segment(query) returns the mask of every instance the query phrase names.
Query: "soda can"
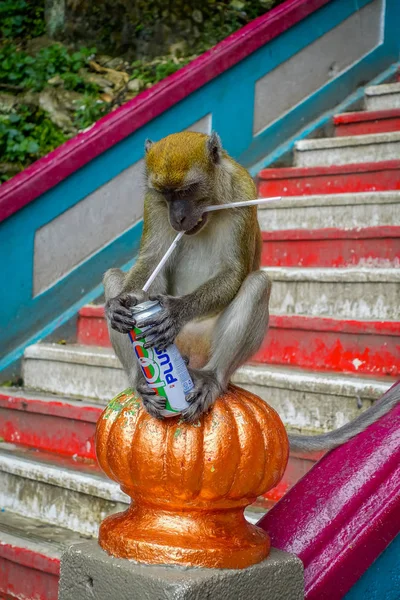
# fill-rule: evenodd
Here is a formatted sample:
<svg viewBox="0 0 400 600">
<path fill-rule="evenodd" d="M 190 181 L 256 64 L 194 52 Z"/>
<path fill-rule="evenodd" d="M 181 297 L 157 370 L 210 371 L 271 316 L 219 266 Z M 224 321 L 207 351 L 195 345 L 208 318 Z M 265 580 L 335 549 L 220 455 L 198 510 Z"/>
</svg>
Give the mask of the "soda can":
<svg viewBox="0 0 400 600">
<path fill-rule="evenodd" d="M 147 328 L 140 325 L 151 316 L 163 309 L 158 301 L 145 301 L 132 309 L 136 322 L 136 326 L 129 334 L 135 353 L 146 381 L 156 394 L 166 399 L 166 408 L 161 414 L 166 417 L 176 416 L 190 405 L 186 401 L 185 396 L 193 389 L 194 385 L 184 361 L 175 344 L 171 344 L 164 350 L 159 350 L 155 347 L 149 348 L 143 348 L 147 338 L 136 339 L 145 334 Z"/>
</svg>

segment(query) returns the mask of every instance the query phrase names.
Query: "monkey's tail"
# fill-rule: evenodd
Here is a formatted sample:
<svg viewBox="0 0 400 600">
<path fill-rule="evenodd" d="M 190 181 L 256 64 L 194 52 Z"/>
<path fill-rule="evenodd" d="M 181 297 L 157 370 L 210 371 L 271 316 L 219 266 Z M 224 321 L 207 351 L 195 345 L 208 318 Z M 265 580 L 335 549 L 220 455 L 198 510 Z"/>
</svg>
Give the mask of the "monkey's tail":
<svg viewBox="0 0 400 600">
<path fill-rule="evenodd" d="M 343 444 L 365 429 L 396 406 L 400 400 L 400 381 L 398 381 L 371 407 L 356 418 L 338 429 L 325 434 L 310 436 L 298 434 L 289 434 L 290 451 L 295 452 L 306 453 L 316 451 L 327 451 Z"/>
</svg>

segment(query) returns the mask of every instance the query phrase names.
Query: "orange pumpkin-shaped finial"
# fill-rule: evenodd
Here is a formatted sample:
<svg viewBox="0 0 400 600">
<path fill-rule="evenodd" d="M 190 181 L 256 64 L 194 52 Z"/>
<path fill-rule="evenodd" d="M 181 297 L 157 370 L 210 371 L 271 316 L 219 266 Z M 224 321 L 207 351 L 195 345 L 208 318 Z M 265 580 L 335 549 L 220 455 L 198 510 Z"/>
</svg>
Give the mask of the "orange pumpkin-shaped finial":
<svg viewBox="0 0 400 600">
<path fill-rule="evenodd" d="M 150 563 L 177 564 L 225 568 L 243 568 L 260 561 L 269 554 L 269 540 L 267 534 L 255 526 L 247 523 L 243 515 L 244 508 L 279 482 L 283 475 L 288 459 L 288 441 L 284 427 L 277 413 L 258 397 L 238 387 L 230 386 L 227 392 L 217 400 L 211 411 L 194 425 L 185 424 L 177 417 L 160 421 L 149 416 L 132 390 L 125 391 L 111 402 L 98 421 L 96 438 L 97 456 L 101 467 L 109 477 L 120 483 L 122 490 L 132 498 L 133 502 L 127 511 L 109 517 L 100 525 L 99 544 L 114 556 Z"/>
</svg>

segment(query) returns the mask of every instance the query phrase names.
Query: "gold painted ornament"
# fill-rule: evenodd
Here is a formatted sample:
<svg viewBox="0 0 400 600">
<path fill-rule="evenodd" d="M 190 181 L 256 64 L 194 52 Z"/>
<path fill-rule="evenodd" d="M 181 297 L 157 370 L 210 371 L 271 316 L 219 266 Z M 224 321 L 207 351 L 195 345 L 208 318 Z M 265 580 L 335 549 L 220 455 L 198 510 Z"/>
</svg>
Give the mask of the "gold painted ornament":
<svg viewBox="0 0 400 600">
<path fill-rule="evenodd" d="M 288 461 L 288 439 L 282 421 L 274 410 L 258 397 L 236 386 L 230 386 L 227 392 L 218 399 L 210 412 L 194 424 L 186 424 L 178 417 L 160 421 L 148 415 L 134 391 L 129 389 L 117 396 L 104 411 L 97 424 L 96 443 L 98 461 L 105 473 L 120 484 L 122 490 L 133 499 L 127 511 L 107 517 L 100 526 L 99 542 L 103 549 L 115 556 L 153 564 L 174 564 L 203 567 L 228 568 L 244 568 L 261 561 L 268 555 L 270 546 L 268 534 L 246 521 L 243 514 L 244 508 L 255 501 L 257 497 L 274 487 L 282 477 Z"/>
</svg>

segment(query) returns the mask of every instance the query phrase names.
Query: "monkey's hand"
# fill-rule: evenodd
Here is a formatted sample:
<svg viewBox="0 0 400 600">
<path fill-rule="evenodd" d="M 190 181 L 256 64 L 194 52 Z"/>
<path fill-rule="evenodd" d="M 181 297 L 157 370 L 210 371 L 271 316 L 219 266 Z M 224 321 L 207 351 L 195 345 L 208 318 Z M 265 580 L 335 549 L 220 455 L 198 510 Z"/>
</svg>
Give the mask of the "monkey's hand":
<svg viewBox="0 0 400 600">
<path fill-rule="evenodd" d="M 201 415 L 209 411 L 218 397 L 223 391 L 213 371 L 189 369 L 194 385 L 193 390 L 187 394 L 185 399 L 189 403 L 189 407 L 182 412 L 182 417 L 185 422 L 193 423 L 197 421 Z"/>
<path fill-rule="evenodd" d="M 185 323 L 182 298 L 165 295 L 158 295 L 156 296 L 150 296 L 150 300 L 156 300 L 161 304 L 162 310 L 153 315 L 141 323 L 141 327 L 147 327 L 144 335 L 142 336 L 146 338 L 146 342 L 143 348 L 155 347 L 159 350 L 164 350 L 168 345 L 172 344 L 181 329 Z"/>
<path fill-rule="evenodd" d="M 146 294 L 142 291 L 135 293 L 123 293 L 115 297 L 108 300 L 105 305 L 105 312 L 106 316 L 109 321 L 112 328 L 121 333 L 126 334 L 133 329 L 136 323 L 131 310 L 133 307 L 146 299 Z"/>
<path fill-rule="evenodd" d="M 143 405 L 146 411 L 153 417 L 159 419 L 163 419 L 164 417 L 161 413 L 166 407 L 166 399 L 162 397 L 157 395 L 153 389 L 149 387 L 148 383 L 144 379 L 138 383 L 136 387 L 137 391 L 142 399 Z"/>
</svg>

